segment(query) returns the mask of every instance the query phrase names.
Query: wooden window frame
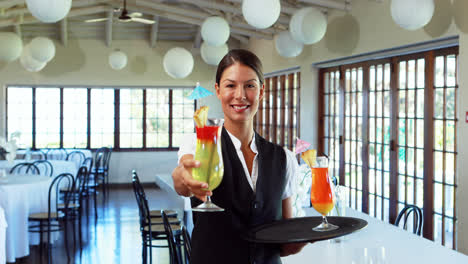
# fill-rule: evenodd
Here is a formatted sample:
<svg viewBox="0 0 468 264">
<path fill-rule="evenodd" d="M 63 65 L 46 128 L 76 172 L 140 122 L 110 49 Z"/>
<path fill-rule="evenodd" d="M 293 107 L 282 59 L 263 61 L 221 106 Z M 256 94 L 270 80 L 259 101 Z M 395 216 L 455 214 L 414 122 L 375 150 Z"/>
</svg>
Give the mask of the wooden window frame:
<svg viewBox="0 0 468 264">
<path fill-rule="evenodd" d="M 173 104 L 173 92 L 174 88 L 138 88 L 128 87 L 132 89 L 139 89 L 143 91 L 143 125 L 143 130 L 142 134 L 143 140 L 143 144 L 142 148 L 120 148 L 120 89 L 125 89 L 126 87 L 115 88 L 99 87 L 91 87 L 82 86 L 73 88 L 82 88 L 87 90 L 87 138 L 86 149 L 95 150 L 98 148 L 91 148 L 91 143 L 92 139 L 91 134 L 91 109 L 92 103 L 91 90 L 100 88 L 113 89 L 114 93 L 114 144 L 113 151 L 129 152 L 152 151 L 176 151 L 180 148 L 172 146 L 173 139 L 172 135 L 173 131 Z M 146 99 L 146 89 L 165 89 L 169 90 L 169 146 L 160 148 L 150 148 L 146 147 L 146 114 L 147 110 Z M 36 88 L 58 88 L 60 91 L 60 147 L 63 147 L 63 137 L 64 133 L 63 116 L 64 105 L 63 92 L 68 87 L 60 86 L 40 86 L 10 85 L 6 87 L 6 124 L 5 135 L 8 136 L 8 92 L 9 88 L 23 88 L 32 90 L 32 141 L 31 149 L 36 149 Z M 194 111 L 196 110 L 198 101 L 194 100 Z"/>
<path fill-rule="evenodd" d="M 435 84 L 434 80 L 435 72 L 435 57 L 454 54 L 457 58 L 456 63 L 458 62 L 458 46 L 445 48 L 376 60 L 367 61 L 345 65 L 319 69 L 319 96 L 318 111 L 319 115 L 318 126 L 318 134 L 319 138 L 318 147 L 319 153 L 324 152 L 325 148 L 325 110 L 324 96 L 325 92 L 325 74 L 338 70 L 340 74 L 340 113 L 334 113 L 340 115 L 340 165 L 339 172 L 340 182 L 344 182 L 344 144 L 343 140 L 344 126 L 344 102 L 345 70 L 354 67 L 363 67 L 363 115 L 364 119 L 362 132 L 363 142 L 362 154 L 363 170 L 362 189 L 363 193 L 362 206 L 362 212 L 369 213 L 369 131 L 368 117 L 369 113 L 369 66 L 385 61 L 390 61 L 391 68 L 390 83 L 390 160 L 390 204 L 389 221 L 394 224 L 398 211 L 398 171 L 398 112 L 399 104 L 397 87 L 400 61 L 415 59 L 417 65 L 417 58 L 424 58 L 425 62 L 424 99 L 424 151 L 424 178 L 423 185 L 424 191 L 423 200 L 424 220 L 423 237 L 434 240 L 434 188 L 435 184 L 434 173 L 434 119 L 434 94 Z M 456 197 L 454 201 L 453 223 L 453 249 L 456 249 L 456 231 L 457 211 Z M 456 137 L 457 137 L 455 128 L 454 143 L 454 154 L 457 155 Z M 455 171 L 454 185 L 454 193 L 456 193 L 457 176 Z M 456 101 L 455 103 L 455 116 L 453 121 L 457 124 L 456 111 Z M 444 244 L 445 232 L 442 230 L 442 244 Z M 446 214 L 442 212 L 443 228 Z M 445 195 L 441 204 L 445 205 Z M 454 167 L 456 172 L 456 155 Z M 457 89 L 455 89 L 455 99 L 457 95 Z M 457 79 L 457 83 L 455 88 L 459 88 Z"/>
<path fill-rule="evenodd" d="M 258 110 L 254 120 L 254 128 L 256 132 L 266 139 L 281 146 L 287 147 L 292 151 L 295 143 L 294 141 L 296 137 L 300 137 L 300 85 L 300 71 L 294 71 L 280 74 L 271 75 L 265 78 L 264 86 L 265 87 L 263 100 L 260 100 Z M 296 99 L 296 106 L 293 105 Z M 295 117 L 296 123 L 293 122 Z"/>
</svg>

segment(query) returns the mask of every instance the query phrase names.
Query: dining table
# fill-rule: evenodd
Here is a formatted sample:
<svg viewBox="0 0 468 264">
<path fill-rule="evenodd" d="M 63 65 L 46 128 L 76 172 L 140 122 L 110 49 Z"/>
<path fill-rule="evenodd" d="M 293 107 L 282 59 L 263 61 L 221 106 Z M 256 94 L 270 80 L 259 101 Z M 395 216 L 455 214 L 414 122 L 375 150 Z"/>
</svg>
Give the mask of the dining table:
<svg viewBox="0 0 468 264">
<path fill-rule="evenodd" d="M 33 213 L 47 212 L 48 208 L 48 190 L 53 178 L 47 176 L 15 174 L 8 174 L 0 176 L 0 208 L 3 208 L 6 222 L 6 262 L 15 262 L 15 259 L 29 255 L 29 245 L 35 245 L 39 243 L 39 238 L 38 234 L 30 234 L 28 231 L 28 216 Z M 58 237 L 54 236 L 55 240 Z"/>
<path fill-rule="evenodd" d="M 310 243 L 305 246 L 298 254 L 282 257 L 283 264 L 312 263 L 366 264 L 398 264 L 411 263 L 438 264 L 442 263 L 459 264 L 468 264 L 468 256 L 464 254 L 438 244 L 404 229 L 380 220 L 362 212 L 350 208 L 346 208 L 346 217 L 352 217 L 362 219 L 368 222 L 367 226 L 362 229 L 342 237 Z M 321 215 L 312 208 L 304 208 L 306 216 L 319 216 Z"/>
</svg>

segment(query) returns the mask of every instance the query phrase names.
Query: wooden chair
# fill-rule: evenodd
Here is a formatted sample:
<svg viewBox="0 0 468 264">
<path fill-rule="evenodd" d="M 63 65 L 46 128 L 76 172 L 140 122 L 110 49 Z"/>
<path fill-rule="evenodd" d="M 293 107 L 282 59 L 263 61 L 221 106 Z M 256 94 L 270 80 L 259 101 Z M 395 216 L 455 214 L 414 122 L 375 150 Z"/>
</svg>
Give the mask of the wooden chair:
<svg viewBox="0 0 468 264">
<path fill-rule="evenodd" d="M 420 236 L 422 231 L 423 225 L 423 213 L 421 209 L 418 206 L 414 205 L 406 205 L 400 212 L 397 217 L 395 223 L 396 226 L 399 226 L 402 219 L 403 219 L 403 227 L 406 231 L 407 229 L 407 225 L 410 215 L 412 215 L 413 219 L 413 233 L 418 235 L 419 236 Z"/>
</svg>

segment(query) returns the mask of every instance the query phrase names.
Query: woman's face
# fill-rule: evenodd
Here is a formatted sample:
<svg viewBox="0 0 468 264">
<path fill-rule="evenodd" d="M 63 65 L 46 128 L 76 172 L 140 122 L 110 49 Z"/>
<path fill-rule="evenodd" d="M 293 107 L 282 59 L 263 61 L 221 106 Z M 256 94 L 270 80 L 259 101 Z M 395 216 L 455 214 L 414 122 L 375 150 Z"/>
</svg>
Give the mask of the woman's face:
<svg viewBox="0 0 468 264">
<path fill-rule="evenodd" d="M 253 69 L 245 65 L 239 63 L 235 63 L 224 70 L 221 76 L 219 83 L 215 85 L 217 96 L 221 102 L 226 121 L 239 122 L 243 122 L 252 121 L 257 111 L 259 102 L 263 98 L 264 86 L 260 84 L 259 78 Z"/>
</svg>

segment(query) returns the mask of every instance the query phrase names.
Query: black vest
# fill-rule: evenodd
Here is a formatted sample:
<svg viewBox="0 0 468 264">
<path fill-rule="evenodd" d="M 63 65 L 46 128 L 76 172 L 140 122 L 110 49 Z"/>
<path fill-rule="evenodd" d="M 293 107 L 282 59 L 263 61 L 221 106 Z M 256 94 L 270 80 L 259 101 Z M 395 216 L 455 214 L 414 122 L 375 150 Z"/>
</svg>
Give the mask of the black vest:
<svg viewBox="0 0 468 264">
<path fill-rule="evenodd" d="M 286 154 L 281 147 L 267 141 L 259 135 L 255 135 L 256 144 L 258 151 L 258 176 L 255 194 L 250 186 L 245 175 L 242 164 L 237 155 L 236 150 L 226 130 L 223 128 L 221 139 L 224 168 L 224 174 L 223 179 L 219 187 L 213 191 L 212 202 L 226 210 L 222 212 L 194 212 L 194 229 L 192 235 L 192 245 L 191 264 L 245 264 L 249 263 L 262 264 L 277 264 L 282 263 L 279 256 L 280 250 L 279 245 L 250 243 L 241 238 L 241 233 L 259 225 L 282 219 L 282 196 L 286 182 Z M 201 203 L 198 199 L 192 197 L 192 207 L 196 206 Z"/>
</svg>

